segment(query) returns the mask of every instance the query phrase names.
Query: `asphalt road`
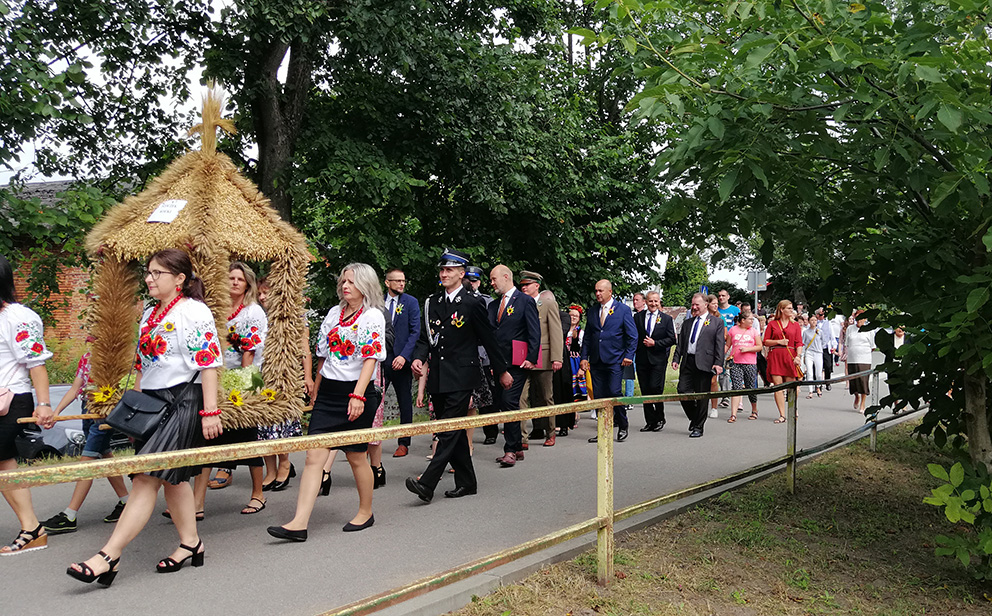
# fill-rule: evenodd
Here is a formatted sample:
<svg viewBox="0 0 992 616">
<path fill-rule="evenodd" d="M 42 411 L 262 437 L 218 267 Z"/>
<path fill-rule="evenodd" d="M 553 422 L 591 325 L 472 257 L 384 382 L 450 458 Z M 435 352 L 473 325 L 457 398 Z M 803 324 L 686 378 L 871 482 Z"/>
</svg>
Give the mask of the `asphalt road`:
<svg viewBox="0 0 992 616">
<path fill-rule="evenodd" d="M 250 495 L 247 469 L 238 469 L 232 487 L 208 492 L 206 518 L 198 527 L 206 548 L 206 566 L 170 574 L 156 574 L 155 563 L 174 549 L 178 539 L 170 522 L 157 513 L 165 508 L 163 497 L 150 523 L 123 554 L 118 577 L 111 588 L 81 584 L 62 573 L 71 562 L 86 559 L 100 549 L 113 528 L 102 521 L 116 500 L 108 482 L 99 479 L 79 514 L 78 532 L 52 537 L 47 550 L 0 559 L 0 575 L 4 581 L 3 613 L 20 615 L 83 614 L 170 614 L 309 615 L 319 613 L 482 557 L 595 516 L 596 447 L 585 439 L 595 434 L 595 423 L 584 412 L 577 428 L 550 449 L 536 442 L 514 469 L 500 469 L 493 461 L 502 451 L 502 440 L 492 446 L 483 445 L 481 429 L 473 437 L 480 494 L 460 499 L 445 499 L 441 492 L 454 486 L 450 473 L 445 475 L 432 503 L 424 504 L 404 488 L 403 479 L 423 472 L 430 443 L 427 436 L 414 437 L 409 457 L 392 459 L 395 442 L 383 445 L 387 485 L 374 493 L 375 526 L 358 534 L 340 531 L 357 510 L 357 495 L 348 465 L 341 455 L 333 470 L 334 483 L 329 497 L 318 497 L 306 544 L 287 544 L 268 537 L 265 527 L 289 521 L 295 508 L 298 479 L 288 491 L 268 495 L 268 507 L 252 517 L 238 514 Z M 735 424 L 727 424 L 728 409 L 720 409 L 720 418 L 708 420 L 703 439 L 687 439 L 687 420 L 678 404 L 666 404 L 668 424 L 662 433 L 639 433 L 644 421 L 640 406 L 632 410 L 630 439 L 616 445 L 615 504 L 622 507 L 744 469 L 785 453 L 785 425 L 771 423 L 778 416 L 771 398 L 759 400 L 760 419 L 749 422 L 745 411 Z M 821 398 L 806 401 L 804 388 L 800 394 L 798 448 L 813 446 L 864 424 L 845 387 L 836 387 Z M 36 513 L 43 520 L 67 506 L 72 484 L 32 489 Z M 13 539 L 19 528 L 9 508 L 0 507 L 0 539 Z M 303 454 L 292 455 L 298 470 L 302 468 Z"/>
</svg>

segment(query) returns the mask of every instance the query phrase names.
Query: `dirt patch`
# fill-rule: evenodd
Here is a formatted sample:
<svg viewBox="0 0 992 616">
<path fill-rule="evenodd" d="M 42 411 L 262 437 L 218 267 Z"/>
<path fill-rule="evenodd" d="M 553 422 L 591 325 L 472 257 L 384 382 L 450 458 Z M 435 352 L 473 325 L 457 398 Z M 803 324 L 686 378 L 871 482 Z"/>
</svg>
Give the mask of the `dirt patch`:
<svg viewBox="0 0 992 616">
<path fill-rule="evenodd" d="M 835 614 L 988 616 L 992 611 L 992 591 L 976 583 L 952 559 L 937 559 L 933 553 L 933 536 L 950 528 L 939 510 L 921 502 L 937 482 L 926 472 L 926 462 L 948 463 L 948 457 L 928 443 L 915 441 L 906 425 L 880 433 L 878 453 L 869 452 L 865 440 L 800 467 L 796 496 L 789 495 L 780 474 L 721 497 L 647 529 L 618 537 L 615 564 L 617 580 L 607 588 L 597 586 L 595 551 L 547 568 L 516 585 L 505 587 L 459 611 L 459 616 L 550 615 L 584 616 L 617 615 L 699 616 L 713 614 L 733 616 Z"/>
</svg>

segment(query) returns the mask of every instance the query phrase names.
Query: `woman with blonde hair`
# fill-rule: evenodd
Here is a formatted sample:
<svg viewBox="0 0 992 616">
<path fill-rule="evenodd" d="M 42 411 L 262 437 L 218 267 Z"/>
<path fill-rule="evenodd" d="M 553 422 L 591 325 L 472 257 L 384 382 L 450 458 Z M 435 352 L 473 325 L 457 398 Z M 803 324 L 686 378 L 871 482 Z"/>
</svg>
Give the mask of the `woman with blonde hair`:
<svg viewBox="0 0 992 616">
<path fill-rule="evenodd" d="M 799 324 L 794 321 L 795 312 L 790 300 L 781 300 L 777 306 L 774 317 L 766 326 L 763 342 L 763 346 L 769 349 L 767 359 L 767 371 L 773 385 L 794 381 L 803 377 L 800 367 L 803 349 L 802 332 Z M 785 391 L 779 390 L 774 395 L 780 417 L 773 423 L 782 423 L 786 422 L 785 409 Z"/>
<path fill-rule="evenodd" d="M 372 383 L 377 364 L 386 358 L 386 328 L 383 310 L 383 296 L 378 277 L 371 266 L 355 262 L 344 267 L 338 279 L 337 287 L 340 304 L 331 308 L 321 325 L 316 354 L 319 358 L 316 382 L 317 395 L 314 401 L 308 434 L 312 435 L 371 428 L 382 394 Z M 267 531 L 272 537 L 299 542 L 306 541 L 310 519 L 323 476 L 324 466 L 330 454 L 329 449 L 309 449 L 300 483 L 296 512 L 292 520 L 285 525 L 268 527 Z M 374 485 L 373 470 L 367 460 L 368 443 L 359 443 L 335 448 L 344 450 L 354 476 L 359 496 L 359 512 L 342 528 L 344 532 L 361 531 L 373 525 L 375 520 L 371 508 Z"/>
</svg>

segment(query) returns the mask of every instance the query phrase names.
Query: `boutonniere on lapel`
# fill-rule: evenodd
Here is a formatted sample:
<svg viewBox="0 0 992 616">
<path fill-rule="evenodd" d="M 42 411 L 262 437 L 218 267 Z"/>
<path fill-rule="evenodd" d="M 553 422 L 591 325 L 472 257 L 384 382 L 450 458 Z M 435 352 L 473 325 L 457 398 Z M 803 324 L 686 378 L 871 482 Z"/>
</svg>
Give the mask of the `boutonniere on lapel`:
<svg viewBox="0 0 992 616">
<path fill-rule="evenodd" d="M 704 326 L 704 327 L 709 325 L 710 323 L 710 321 L 708 317 L 707 319 L 705 319 L 703 324 Z"/>
<path fill-rule="evenodd" d="M 614 313 L 614 309 L 615 308 L 611 307 L 607 314 L 609 316 L 613 315 Z"/>
<path fill-rule="evenodd" d="M 456 311 L 452 316 L 451 324 L 457 328 L 461 328 L 464 324 L 464 317 L 459 317 Z"/>
<path fill-rule="evenodd" d="M 398 303 L 397 303 L 394 310 L 395 314 L 401 314 L 403 310 L 403 305 Z"/>
<path fill-rule="evenodd" d="M 505 311 L 507 315 L 512 315 L 514 311 L 514 307 L 512 306 L 508 306 Z"/>
</svg>

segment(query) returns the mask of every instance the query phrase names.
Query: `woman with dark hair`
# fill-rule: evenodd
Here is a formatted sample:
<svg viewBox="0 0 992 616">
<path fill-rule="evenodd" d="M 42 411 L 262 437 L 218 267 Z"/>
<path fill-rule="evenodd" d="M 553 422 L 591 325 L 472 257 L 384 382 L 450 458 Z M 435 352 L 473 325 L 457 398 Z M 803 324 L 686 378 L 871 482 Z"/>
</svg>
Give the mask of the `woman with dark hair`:
<svg viewBox="0 0 992 616">
<path fill-rule="evenodd" d="M 370 428 L 382 396 L 372 382 L 378 364 L 386 358 L 384 301 L 379 279 L 371 265 L 357 263 L 346 266 L 339 275 L 337 288 L 341 303 L 330 310 L 321 326 L 317 349 L 318 362 L 317 395 L 314 401 L 308 434 L 312 435 Z M 293 519 L 284 526 L 269 526 L 267 532 L 273 537 L 300 542 L 307 540 L 307 529 L 322 479 L 325 463 L 331 453 L 327 448 L 308 450 L 300 484 L 296 512 Z M 373 470 L 367 460 L 367 442 L 334 448 L 344 450 L 354 476 L 359 498 L 359 511 L 343 528 L 344 532 L 360 531 L 372 526 L 375 520 L 371 509 L 374 484 Z"/>
<path fill-rule="evenodd" d="M 773 385 L 794 381 L 803 377 L 800 367 L 803 349 L 802 332 L 799 324 L 793 320 L 795 313 L 791 300 L 781 300 L 778 304 L 773 319 L 767 324 L 762 344 L 769 349 L 767 359 L 767 371 Z M 786 422 L 785 407 L 785 392 L 780 390 L 773 393 L 779 414 L 774 423 L 782 423 Z"/>
<path fill-rule="evenodd" d="M 203 302 L 204 285 L 193 273 L 189 256 L 183 250 L 167 249 L 155 253 L 148 261 L 144 279 L 150 296 L 156 300 L 142 315 L 135 366 L 137 370 L 136 389 L 171 404 L 172 413 L 147 441 L 135 443 L 135 453 L 142 454 L 180 450 L 198 446 L 222 434 L 218 396 L 217 368 L 222 364 L 221 351 L 212 313 Z M 98 554 L 83 562 L 71 565 L 67 570 L 68 575 L 86 583 L 96 581 L 108 587 L 114 580 L 122 551 L 146 525 L 154 509 L 159 489 L 163 488 L 181 544 L 176 550 L 157 564 L 157 572 L 164 573 L 179 571 L 188 560 L 195 568 L 203 564 L 204 548 L 197 531 L 193 492 L 188 482 L 196 469 L 185 467 L 148 472 L 133 477 L 131 494 L 111 537 Z"/>
<path fill-rule="evenodd" d="M 267 319 L 264 311 L 257 301 L 257 284 L 254 272 L 244 263 L 232 262 L 229 267 L 231 310 L 227 320 L 226 347 L 224 353 L 224 368 L 230 370 L 261 365 L 261 353 L 255 353 L 264 343 L 267 332 Z M 218 463 L 218 475 L 226 472 L 226 479 L 222 476 L 216 478 L 217 487 L 226 487 L 230 485 L 233 469 L 239 465 L 249 466 L 252 485 L 250 499 L 240 512 L 245 515 L 257 513 L 265 508 L 266 502 L 263 496 L 263 484 L 264 464 L 261 457 Z M 194 488 L 197 519 L 202 520 L 205 514 L 205 496 L 209 482 L 210 467 L 204 467 L 194 483 Z M 253 427 L 228 430 L 215 444 L 221 445 L 257 441 L 258 429 Z M 169 510 L 163 513 L 168 518 Z"/>
<path fill-rule="evenodd" d="M 842 359 L 846 362 L 848 375 L 870 370 L 872 365 L 872 352 L 876 346 L 875 339 L 875 330 L 861 331 L 868 321 L 862 316 L 863 310 L 857 310 L 853 318 L 855 322 L 846 328 L 844 348 Z M 849 391 L 854 397 L 854 409 L 864 414 L 866 410 L 867 398 L 870 393 L 869 380 L 867 375 L 849 380 Z"/>
<path fill-rule="evenodd" d="M 7 259 L 0 254 L 0 410 L 5 413 L 0 418 L 0 472 L 17 468 L 15 439 L 29 430 L 37 430 L 36 426 L 16 423 L 19 418 L 34 417 L 38 425 L 49 429 L 55 424 L 50 400 L 48 377 L 45 361 L 53 355 L 45 346 L 42 321 L 38 315 L 28 308 L 16 302 L 12 269 Z M 19 520 L 21 531 L 12 543 L 0 549 L 2 557 L 47 548 L 47 534 L 34 513 L 30 491 L 26 489 L 14 489 L 1 492 Z M 32 395 L 32 385 L 37 396 L 37 403 Z"/>
</svg>

